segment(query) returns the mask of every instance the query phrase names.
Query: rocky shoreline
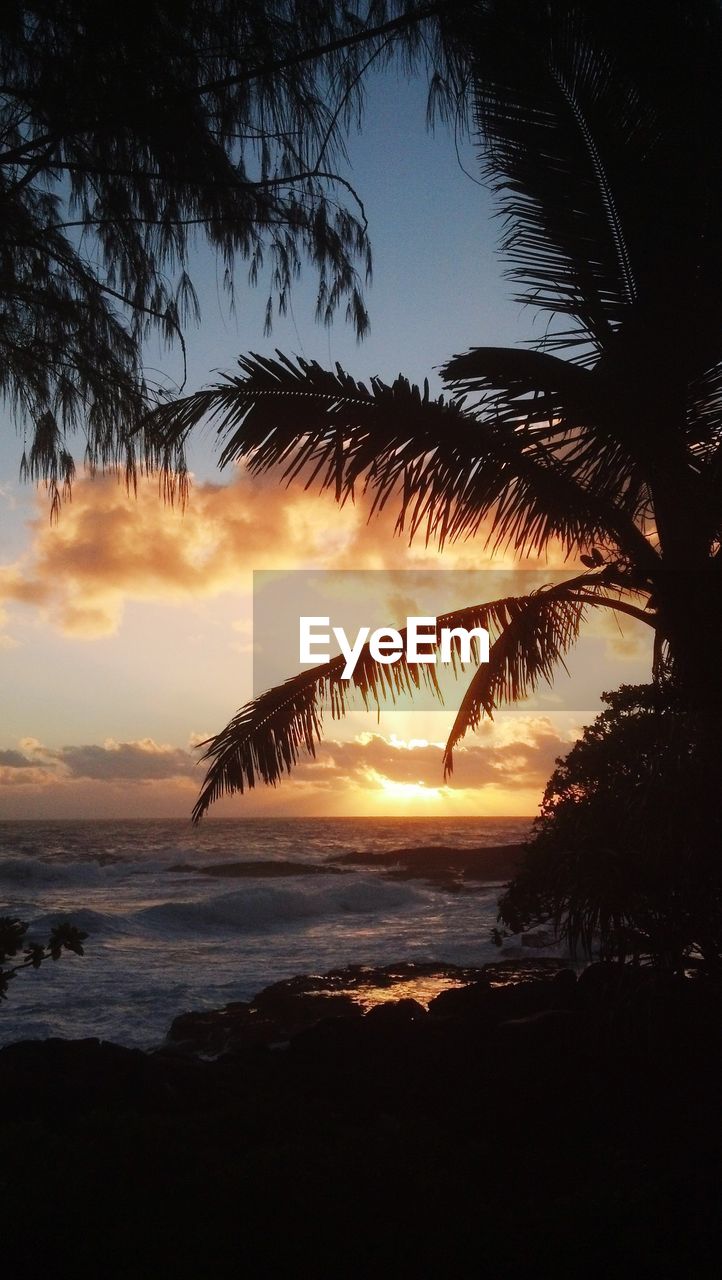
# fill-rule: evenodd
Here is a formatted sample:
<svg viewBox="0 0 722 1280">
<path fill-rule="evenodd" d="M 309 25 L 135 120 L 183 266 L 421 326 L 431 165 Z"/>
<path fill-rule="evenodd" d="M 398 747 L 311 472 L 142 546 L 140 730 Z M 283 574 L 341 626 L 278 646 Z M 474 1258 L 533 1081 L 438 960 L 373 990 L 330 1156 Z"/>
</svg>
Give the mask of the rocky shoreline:
<svg viewBox="0 0 722 1280">
<path fill-rule="evenodd" d="M 32 1266 L 39 1243 L 78 1274 L 202 1276 L 235 1260 L 256 1277 L 290 1267 L 312 1276 L 389 1274 L 529 1276 L 554 1259 L 556 1274 L 710 1275 L 716 1273 L 720 1232 L 722 1035 L 720 983 L 595 963 L 578 974 L 558 962 L 534 960 L 525 972 L 501 965 L 474 972 L 405 965 L 349 970 L 272 985 L 245 1005 L 178 1017 L 163 1048 L 149 1054 L 93 1040 L 18 1043 L 0 1051 L 3 1259 Z M 444 978 L 449 985 L 424 1002 L 402 994 L 403 983 Z M 369 1004 L 363 994 L 375 990 L 392 996 Z"/>
<path fill-rule="evenodd" d="M 249 1002 L 232 1002 L 218 1010 L 188 1012 L 177 1016 L 168 1031 L 167 1044 L 180 1052 L 210 1056 L 237 1052 L 253 1046 L 286 1048 L 295 1035 L 327 1019 L 358 1018 L 373 1012 L 384 1019 L 443 1015 L 449 1008 L 464 1009 L 480 992 L 520 984 L 526 992 L 531 981 L 550 978 L 568 969 L 568 962 L 553 958 L 509 960 L 477 967 L 464 967 L 450 964 L 402 962 L 381 966 L 351 965 L 320 975 L 299 975 L 267 986 Z"/>
</svg>

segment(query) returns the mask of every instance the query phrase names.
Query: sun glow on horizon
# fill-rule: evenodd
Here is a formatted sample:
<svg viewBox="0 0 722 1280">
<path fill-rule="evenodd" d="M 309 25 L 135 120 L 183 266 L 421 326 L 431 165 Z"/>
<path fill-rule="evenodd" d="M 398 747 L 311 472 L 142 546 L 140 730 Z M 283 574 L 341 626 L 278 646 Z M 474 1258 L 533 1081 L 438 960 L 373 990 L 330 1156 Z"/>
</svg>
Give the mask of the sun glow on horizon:
<svg viewBox="0 0 722 1280">
<path fill-rule="evenodd" d="M 403 801 L 419 800 L 425 803 L 432 802 L 438 802 L 444 798 L 444 793 L 449 794 L 449 788 L 428 786 L 422 779 L 416 782 L 406 782 L 394 780 L 379 773 L 373 769 L 369 769 L 366 776 L 377 785 L 382 795 L 376 798 Z"/>
</svg>

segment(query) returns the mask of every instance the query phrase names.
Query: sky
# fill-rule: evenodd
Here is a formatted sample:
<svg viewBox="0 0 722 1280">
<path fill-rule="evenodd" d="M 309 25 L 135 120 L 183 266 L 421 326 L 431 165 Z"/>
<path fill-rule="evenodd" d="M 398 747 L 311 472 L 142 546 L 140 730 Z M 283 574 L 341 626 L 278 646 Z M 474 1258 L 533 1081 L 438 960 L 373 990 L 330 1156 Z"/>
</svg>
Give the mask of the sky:
<svg viewBox="0 0 722 1280">
<path fill-rule="evenodd" d="M 370 522 L 363 500 L 339 510 L 331 497 L 280 486 L 276 475 L 253 479 L 243 469 L 218 470 L 211 433 L 201 430 L 191 446 L 192 491 L 185 513 L 164 505 L 152 480 L 131 498 L 113 476 L 80 477 L 57 525 L 49 524 L 47 495 L 17 481 L 21 442 L 6 410 L 0 448 L 0 818 L 188 817 L 204 775 L 196 744 L 221 729 L 252 692 L 252 575 L 254 570 L 456 570 L 449 580 L 481 570 L 525 571 L 567 568 L 559 554 L 541 565 L 491 557 L 481 538 L 443 551 L 394 537 L 392 513 Z M 188 334 L 188 390 L 202 386 L 246 352 L 298 354 L 326 365 L 338 361 L 356 377 L 430 379 L 433 392 L 441 389 L 435 366 L 474 345 L 514 345 L 538 336 L 543 320 L 511 300 L 496 249 L 499 232 L 489 194 L 477 181 L 478 161 L 472 144 L 461 145 L 461 163 L 448 131 L 425 129 L 425 87 L 387 74 L 372 81 L 363 131 L 350 140 L 351 178 L 364 198 L 374 255 L 374 282 L 368 293 L 372 332 L 360 345 L 340 317 L 330 330 L 315 324 L 313 275 L 308 269 L 293 296 L 290 315 L 276 319 L 271 337 L 263 337 L 264 288 L 242 290 L 230 317 L 212 256 L 199 247 L 190 268 L 201 300 L 202 325 Z M 215 816 L 412 815 L 435 817 L 534 815 L 554 763 L 598 712 L 601 691 L 650 678 L 650 650 L 644 627 L 595 618 L 553 688 L 484 724 L 457 752 L 455 774 L 444 784 L 440 758 L 462 685 L 443 709 L 355 711 L 343 721 L 327 720 L 324 744 L 282 784 L 220 801 Z M 151 348 L 147 359 L 168 377 L 180 377 L 179 356 Z"/>
</svg>

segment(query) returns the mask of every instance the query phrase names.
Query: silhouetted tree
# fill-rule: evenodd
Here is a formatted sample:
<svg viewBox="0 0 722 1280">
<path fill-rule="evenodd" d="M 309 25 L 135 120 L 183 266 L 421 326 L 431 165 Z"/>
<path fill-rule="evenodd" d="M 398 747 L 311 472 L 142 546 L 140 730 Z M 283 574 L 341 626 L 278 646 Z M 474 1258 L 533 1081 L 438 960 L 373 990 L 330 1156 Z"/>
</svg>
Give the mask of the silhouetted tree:
<svg viewBox="0 0 722 1280">
<path fill-rule="evenodd" d="M 551 922 L 560 937 L 589 956 L 596 944 L 604 958 L 650 957 L 664 967 L 680 969 L 695 958 L 717 965 L 722 954 L 722 877 L 718 855 L 722 833 L 718 806 L 709 807 L 699 789 L 702 781 L 695 766 L 694 722 L 669 687 L 628 685 L 602 696 L 607 706 L 555 770 L 548 784 L 522 868 L 499 901 L 500 918 L 513 932 Z"/>
<path fill-rule="evenodd" d="M 718 724 L 722 706 L 719 637 L 722 626 L 722 488 L 722 348 L 719 313 L 722 296 L 722 184 L 718 139 L 722 122 L 722 17 L 718 0 L 666 3 L 488 0 L 459 16 L 457 38 L 465 43 L 486 177 L 495 192 L 504 230 L 501 244 L 521 299 L 547 314 L 545 333 L 534 349 L 474 348 L 442 368 L 453 399 L 434 401 L 400 377 L 391 387 L 374 378 L 367 385 L 309 362 L 246 357 L 223 383 L 158 410 L 154 425 L 164 448 L 173 449 L 207 414 L 217 426 L 223 465 L 245 460 L 255 474 L 280 466 L 285 478 L 301 475 L 346 501 L 359 487 L 372 495 L 374 511 L 396 502 L 399 530 L 445 542 L 482 533 L 492 547 L 542 555 L 554 543 L 583 562 L 585 573 L 527 596 L 472 606 L 439 622 L 488 627 L 495 637 L 489 663 L 476 670 L 451 730 L 444 763 L 449 771 L 457 741 L 504 700 L 515 700 L 552 676 L 591 608 L 618 610 L 651 626 L 655 636 L 655 672 L 670 671 L 701 723 L 694 740 L 710 781 L 719 774 Z M 198 818 L 221 793 L 277 780 L 319 736 L 324 703 L 341 715 L 349 692 L 338 660 L 304 673 L 247 705 L 209 745 L 210 770 L 195 812 Z M 352 680 L 366 698 L 378 700 L 433 677 L 433 668 L 379 667 L 365 653 Z"/>
<path fill-rule="evenodd" d="M 88 935 L 71 924 L 63 923 L 53 927 L 47 942 L 39 943 L 27 942 L 28 924 L 16 918 L 0 917 L 0 1000 L 6 998 L 9 984 L 19 971 L 28 968 L 37 969 L 47 959 L 58 960 L 63 951 L 70 951 L 80 956 L 84 954 L 83 943 Z M 16 962 L 6 967 L 8 961 Z"/>
<path fill-rule="evenodd" d="M 189 249 L 201 239 L 220 257 L 223 281 L 233 303 L 236 265 L 245 259 L 251 284 L 268 272 L 267 328 L 275 306 L 285 313 L 292 283 L 306 260 L 318 277 L 316 316 L 327 324 L 341 305 L 360 336 L 368 328 L 362 280 L 371 267 L 364 207 L 352 186 L 337 173 L 345 129 L 361 110 L 363 73 L 395 54 L 398 43 L 411 62 L 423 61 L 439 33 L 423 21 L 447 6 L 403 2 L 338 4 L 328 0 L 148 0 L 106 5 L 93 0 L 5 0 L 0 16 L 0 391 L 32 431 L 22 463 L 26 476 L 48 481 L 55 509 L 75 473 L 68 433 L 78 427 L 86 433 L 88 464 L 165 465 L 169 484 L 184 483 L 182 451 L 159 454 L 137 429 L 151 403 L 168 388 L 149 385 L 143 365 L 143 340 L 155 330 L 170 344 L 181 340 L 184 323 L 198 315 L 198 301 L 189 270 Z"/>
</svg>

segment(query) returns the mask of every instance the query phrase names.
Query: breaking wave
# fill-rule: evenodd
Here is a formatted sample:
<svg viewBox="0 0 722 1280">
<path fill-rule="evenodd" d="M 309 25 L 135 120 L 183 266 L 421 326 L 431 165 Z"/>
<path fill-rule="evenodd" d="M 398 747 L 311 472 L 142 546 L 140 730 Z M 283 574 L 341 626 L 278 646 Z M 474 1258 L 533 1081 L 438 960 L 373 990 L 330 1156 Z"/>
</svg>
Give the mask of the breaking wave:
<svg viewBox="0 0 722 1280">
<path fill-rule="evenodd" d="M 341 884 L 334 878 L 333 883 L 299 889 L 277 886 L 246 887 L 241 891 L 215 895 L 200 901 L 185 900 L 157 904 L 136 912 L 132 921 L 137 926 L 172 932 L 252 932 L 262 929 L 286 926 L 296 921 L 300 922 L 345 914 L 374 916 L 379 913 L 400 911 L 424 897 L 423 892 L 405 885 L 399 885 L 376 879 L 359 879 Z"/>
</svg>

